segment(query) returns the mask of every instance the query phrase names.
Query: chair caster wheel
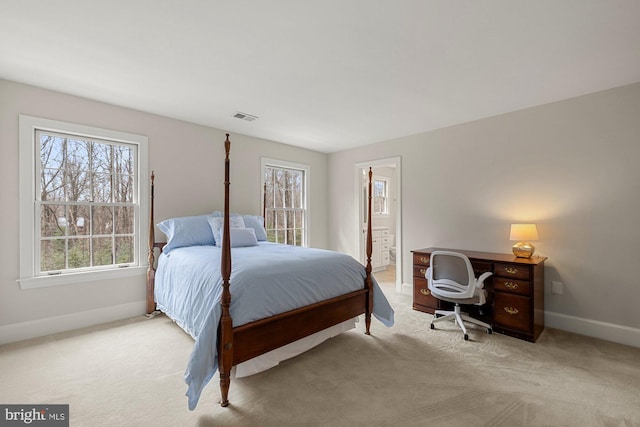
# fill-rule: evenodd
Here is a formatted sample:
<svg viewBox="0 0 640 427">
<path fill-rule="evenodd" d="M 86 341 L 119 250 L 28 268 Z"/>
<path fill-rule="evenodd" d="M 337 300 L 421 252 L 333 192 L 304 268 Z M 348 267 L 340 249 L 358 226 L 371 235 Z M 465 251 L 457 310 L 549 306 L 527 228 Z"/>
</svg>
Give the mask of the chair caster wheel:
<svg viewBox="0 0 640 427">
<path fill-rule="evenodd" d="M 464 340 L 467 341 L 469 340 L 469 338 L 468 334 L 464 334 Z"/>
<path fill-rule="evenodd" d="M 430 324 L 430 329 L 434 330 L 435 328 L 434 324 L 432 324 L 434 323 Z"/>
</svg>

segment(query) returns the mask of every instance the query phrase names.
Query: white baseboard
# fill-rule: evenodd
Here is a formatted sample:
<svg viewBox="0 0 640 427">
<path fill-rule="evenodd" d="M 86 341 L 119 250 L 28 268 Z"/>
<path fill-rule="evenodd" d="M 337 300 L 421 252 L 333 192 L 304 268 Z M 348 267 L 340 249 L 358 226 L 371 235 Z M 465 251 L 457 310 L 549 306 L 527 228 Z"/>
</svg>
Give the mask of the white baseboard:
<svg viewBox="0 0 640 427">
<path fill-rule="evenodd" d="M 401 292 L 402 294 L 413 295 L 413 284 L 403 283 L 401 285 Z"/>
<path fill-rule="evenodd" d="M 0 326 L 0 345 L 38 337 L 60 332 L 64 332 L 103 323 L 134 317 L 144 314 L 146 310 L 146 301 L 139 301 L 131 303 L 58 316 L 51 317 L 2 326 Z"/>
<path fill-rule="evenodd" d="M 554 312 L 545 311 L 545 326 L 587 336 L 640 348 L 640 329 L 604 322 L 562 314 Z"/>
</svg>

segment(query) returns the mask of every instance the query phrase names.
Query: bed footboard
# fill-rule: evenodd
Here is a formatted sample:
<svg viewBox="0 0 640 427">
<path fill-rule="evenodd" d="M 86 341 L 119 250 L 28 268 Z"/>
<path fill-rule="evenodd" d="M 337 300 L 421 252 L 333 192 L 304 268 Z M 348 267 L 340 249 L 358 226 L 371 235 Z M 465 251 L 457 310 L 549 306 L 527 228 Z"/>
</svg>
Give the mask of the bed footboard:
<svg viewBox="0 0 640 427">
<path fill-rule="evenodd" d="M 264 319 L 234 328 L 234 341 L 233 364 L 235 365 L 263 354 L 355 317 L 364 313 L 363 307 L 366 305 L 367 291 L 363 289 L 351 293 Z"/>
</svg>

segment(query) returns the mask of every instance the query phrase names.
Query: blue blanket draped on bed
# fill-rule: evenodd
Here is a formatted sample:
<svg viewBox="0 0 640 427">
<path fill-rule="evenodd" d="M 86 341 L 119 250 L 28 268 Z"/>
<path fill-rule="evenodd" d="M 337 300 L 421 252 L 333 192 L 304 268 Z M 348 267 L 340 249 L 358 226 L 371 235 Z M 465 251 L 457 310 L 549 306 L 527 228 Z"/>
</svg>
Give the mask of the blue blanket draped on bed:
<svg viewBox="0 0 640 427">
<path fill-rule="evenodd" d="M 332 251 L 261 242 L 257 246 L 232 248 L 231 299 L 230 310 L 234 327 L 364 288 L 365 268 L 350 256 Z M 190 410 L 195 409 L 202 390 L 217 371 L 217 329 L 221 313 L 220 298 L 222 290 L 220 267 L 221 248 L 211 246 L 193 246 L 174 249 L 167 255 L 163 254 L 159 259 L 155 282 L 155 297 L 158 307 L 193 337 L 195 342 L 185 375 Z M 373 316 L 387 326 L 393 326 L 395 313 L 374 279 L 374 299 Z"/>
</svg>

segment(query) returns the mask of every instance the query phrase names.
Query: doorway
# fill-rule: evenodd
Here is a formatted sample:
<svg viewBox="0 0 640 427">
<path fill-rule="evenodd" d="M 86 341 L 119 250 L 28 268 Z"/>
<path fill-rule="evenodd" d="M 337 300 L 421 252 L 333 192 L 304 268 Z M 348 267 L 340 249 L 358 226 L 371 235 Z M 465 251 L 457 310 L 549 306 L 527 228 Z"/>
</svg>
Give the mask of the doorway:
<svg viewBox="0 0 640 427">
<path fill-rule="evenodd" d="M 393 281 L 396 292 L 402 292 L 402 253 L 401 168 L 400 156 L 364 162 L 355 163 L 356 199 L 357 213 L 356 217 L 359 248 L 359 260 L 366 264 L 366 233 L 368 221 L 372 220 L 372 225 L 374 241 L 374 252 L 372 256 L 372 267 L 376 277 L 391 277 L 395 276 Z M 370 166 L 373 172 L 375 209 L 372 209 L 372 218 L 368 218 L 367 212 L 368 192 L 368 174 Z"/>
</svg>

